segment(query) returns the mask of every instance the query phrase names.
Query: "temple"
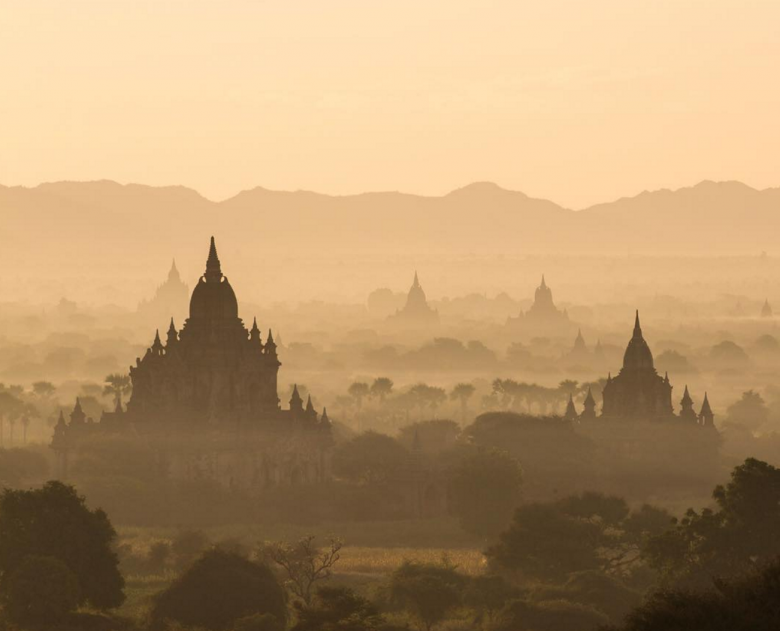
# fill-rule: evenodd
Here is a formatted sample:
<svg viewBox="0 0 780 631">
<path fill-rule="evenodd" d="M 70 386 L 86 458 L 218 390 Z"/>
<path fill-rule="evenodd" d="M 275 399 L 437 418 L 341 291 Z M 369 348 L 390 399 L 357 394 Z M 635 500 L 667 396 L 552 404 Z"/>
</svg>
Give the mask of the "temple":
<svg viewBox="0 0 780 631">
<path fill-rule="evenodd" d="M 642 334 L 638 311 L 637 310 L 633 335 L 625 351 L 622 369 L 616 377 L 609 377 L 603 391 L 603 404 L 602 415 L 606 417 L 653 419 L 669 418 L 673 415 L 672 396 L 672 387 L 667 376 L 661 377 L 655 369 L 652 353 Z"/>
<path fill-rule="evenodd" d="M 761 317 L 767 318 L 771 318 L 773 316 L 773 312 L 770 304 L 766 298 L 761 310 Z"/>
<path fill-rule="evenodd" d="M 263 453 L 262 473 L 252 472 L 253 479 L 285 479 L 277 459 L 284 457 L 287 464 L 310 462 L 295 479 L 323 479 L 325 471 L 320 451 L 329 449 L 331 425 L 326 413 L 318 416 L 310 397 L 305 407 L 295 386 L 288 410 L 281 409 L 277 391 L 277 378 L 280 364 L 271 330 L 263 341 L 256 319 L 248 331 L 239 315 L 236 294 L 222 270 L 215 242 L 212 236 L 205 271 L 192 293 L 188 317 L 178 332 L 172 319 L 163 343 L 158 330 L 152 344 L 130 369 L 132 393 L 124 411 L 118 397 L 115 411 L 104 413 L 99 422 L 87 422 L 78 402 L 68 424 L 62 417 L 56 426 L 52 446 L 58 453 L 68 455 L 85 433 L 106 432 L 124 432 L 138 437 L 153 436 L 159 446 L 169 439 L 181 469 L 193 470 L 193 463 L 180 464 L 202 452 L 202 446 L 189 456 L 181 451 L 181 441 L 171 437 L 176 434 L 204 438 L 207 442 L 222 441 L 222 452 L 257 450 Z M 290 454 L 272 446 L 282 436 Z M 246 467 L 253 460 L 244 454 L 241 466 Z M 237 439 L 229 447 L 225 447 L 225 437 Z M 228 467 L 233 473 L 239 466 L 234 462 Z"/>
<path fill-rule="evenodd" d="M 408 293 L 406 302 L 403 308 L 397 311 L 394 315 L 390 316 L 390 320 L 395 323 L 409 325 L 427 325 L 439 323 L 439 315 L 437 311 L 429 306 L 425 293 L 419 281 L 417 272 L 415 271 L 414 279 L 411 287 Z"/>
<path fill-rule="evenodd" d="M 152 319 L 161 319 L 167 317 L 182 317 L 186 312 L 189 295 L 189 288 L 182 280 L 174 259 L 169 271 L 167 279 L 164 283 L 158 286 L 154 296 L 151 300 L 141 302 L 138 307 L 139 313 Z"/>
<path fill-rule="evenodd" d="M 514 318 L 508 318 L 507 325 L 514 328 L 518 327 L 526 330 L 530 333 L 563 333 L 572 329 L 575 325 L 570 321 L 567 311 L 558 309 L 554 302 L 551 288 L 547 285 L 544 275 L 542 275 L 541 282 L 535 291 L 534 301 L 528 310 Z"/>
<path fill-rule="evenodd" d="M 654 367 L 653 355 L 643 335 L 637 310 L 633 334 L 625 351 L 622 370 L 614 377 L 609 376 L 603 390 L 602 418 L 610 419 L 660 421 L 675 419 L 708 427 L 714 427 L 714 418 L 706 394 L 700 414 L 696 414 L 693 408 L 693 401 L 686 385 L 681 402 L 681 410 L 679 416 L 675 415 L 672 400 L 672 387 L 668 375 L 661 377 Z M 589 390 L 586 408 L 580 418 L 595 418 L 595 404 Z"/>
<path fill-rule="evenodd" d="M 199 280 L 191 296 L 189 316 L 178 333 L 172 319 L 163 344 L 158 332 L 152 345 L 129 371 L 133 386 L 132 396 L 127 406 L 127 415 L 135 421 L 143 423 L 239 423 L 266 422 L 279 416 L 279 400 L 277 394 L 277 375 L 280 366 L 271 330 L 263 343 L 256 319 L 248 332 L 239 316 L 237 299 L 227 277 L 223 275 L 215 244 L 212 237 L 205 273 Z"/>
</svg>

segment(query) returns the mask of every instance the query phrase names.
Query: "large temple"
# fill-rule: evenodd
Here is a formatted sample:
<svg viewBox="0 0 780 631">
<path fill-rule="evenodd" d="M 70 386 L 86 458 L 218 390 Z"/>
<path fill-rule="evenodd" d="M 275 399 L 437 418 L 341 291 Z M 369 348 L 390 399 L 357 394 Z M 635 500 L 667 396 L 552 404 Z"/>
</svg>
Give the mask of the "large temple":
<svg viewBox="0 0 780 631">
<path fill-rule="evenodd" d="M 706 393 L 700 414 L 695 413 L 687 385 L 681 403 L 681 411 L 679 415 L 675 415 L 672 399 L 673 388 L 667 375 L 661 377 L 655 369 L 653 355 L 643 335 L 637 310 L 633 333 L 625 351 L 622 368 L 615 377 L 609 376 L 603 389 L 602 418 L 609 419 L 654 421 L 677 420 L 695 425 L 714 427 L 714 418 Z M 595 417 L 592 397 L 589 392 L 590 404 L 586 410 L 588 419 Z"/>
<path fill-rule="evenodd" d="M 78 402 L 69 424 L 62 416 L 56 427 L 52 447 L 66 458 L 84 435 L 105 432 L 123 432 L 140 437 L 154 436 L 157 444 L 161 444 L 161 437 L 184 436 L 219 442 L 222 453 L 255 451 L 262 454 L 261 474 L 257 472 L 258 461 L 244 457 L 242 467 L 256 468 L 251 475 L 254 480 L 322 479 L 325 474 L 322 452 L 331 446 L 330 422 L 325 411 L 320 415 L 315 411 L 310 396 L 305 406 L 295 387 L 288 410 L 281 409 L 277 391 L 277 377 L 280 366 L 271 330 L 263 342 L 256 320 L 249 331 L 239 316 L 236 294 L 222 270 L 215 242 L 212 236 L 205 272 L 192 292 L 188 317 L 178 332 L 172 319 L 164 343 L 158 332 L 152 344 L 130 369 L 132 392 L 125 411 L 118 398 L 115 411 L 104 413 L 99 423 L 83 419 Z M 181 440 L 173 439 L 169 444 L 178 457 L 180 473 L 193 470 L 192 458 L 201 458 L 203 450 L 201 445 L 191 454 L 182 453 Z M 304 472 L 292 477 L 289 462 L 295 462 Z M 231 480 L 238 466 L 230 457 Z M 286 451 L 278 447 L 281 439 Z"/>
</svg>

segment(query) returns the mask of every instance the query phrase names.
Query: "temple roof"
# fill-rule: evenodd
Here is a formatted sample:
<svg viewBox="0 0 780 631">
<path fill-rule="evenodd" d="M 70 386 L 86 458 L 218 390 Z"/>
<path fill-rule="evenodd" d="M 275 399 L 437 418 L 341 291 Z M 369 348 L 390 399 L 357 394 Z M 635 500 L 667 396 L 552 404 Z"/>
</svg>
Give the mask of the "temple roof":
<svg viewBox="0 0 780 631">
<path fill-rule="evenodd" d="M 638 371 L 649 370 L 654 371 L 654 363 L 652 353 L 647 343 L 644 339 L 641 328 L 638 309 L 637 310 L 632 338 L 629 342 L 624 355 L 623 371 Z"/>
<path fill-rule="evenodd" d="M 238 306 L 236 296 L 226 277 L 222 274 L 220 261 L 218 257 L 214 238 L 212 235 L 205 273 L 194 289 L 190 302 L 190 319 L 238 319 Z"/>
</svg>

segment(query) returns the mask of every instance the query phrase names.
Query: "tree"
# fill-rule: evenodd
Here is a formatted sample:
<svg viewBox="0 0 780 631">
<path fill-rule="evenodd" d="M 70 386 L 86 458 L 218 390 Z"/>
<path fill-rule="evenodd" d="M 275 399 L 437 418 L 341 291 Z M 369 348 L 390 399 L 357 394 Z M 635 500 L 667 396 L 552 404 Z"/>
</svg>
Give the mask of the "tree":
<svg viewBox="0 0 780 631">
<path fill-rule="evenodd" d="M 762 396 L 758 393 L 752 390 L 748 390 L 742 394 L 742 398 L 728 407 L 728 422 L 743 425 L 752 431 L 756 431 L 768 421 L 769 411 Z"/>
<path fill-rule="evenodd" d="M 88 510 L 83 497 L 78 496 L 74 488 L 58 482 L 49 482 L 39 489 L 26 491 L 5 489 L 0 497 L 0 591 L 7 591 L 9 578 L 28 556 L 49 557 L 62 562 L 73 574 L 78 582 L 79 594 L 78 605 L 88 603 L 99 610 L 118 607 L 124 600 L 124 582 L 118 570 L 118 559 L 112 548 L 116 533 L 103 510 Z"/>
<path fill-rule="evenodd" d="M 461 431 L 460 427 L 455 421 L 444 419 L 417 421 L 400 429 L 397 440 L 408 450 L 412 450 L 417 440 L 422 451 L 428 454 L 437 454 L 454 446 Z"/>
<path fill-rule="evenodd" d="M 374 432 L 366 432 L 338 446 L 333 454 L 332 463 L 332 468 L 335 475 L 350 481 L 367 484 L 376 484 L 385 483 L 394 478 L 399 471 L 408 461 L 409 454 L 394 438 Z"/>
<path fill-rule="evenodd" d="M 312 606 L 306 607 L 296 606 L 298 621 L 291 631 L 376 631 L 382 627 L 383 619 L 376 606 L 368 600 L 357 595 L 350 589 L 345 587 L 319 587 Z"/>
<path fill-rule="evenodd" d="M 466 383 L 457 383 L 454 387 L 450 394 L 450 399 L 460 401 L 462 421 L 465 423 L 468 416 L 468 402 L 475 392 L 475 388 L 472 384 Z"/>
<path fill-rule="evenodd" d="M 384 403 L 385 399 L 391 394 L 394 384 L 392 380 L 386 377 L 380 377 L 375 379 L 370 388 L 370 395 L 379 398 L 380 402 Z"/>
<path fill-rule="evenodd" d="M 461 595 L 467 579 L 456 572 L 455 568 L 448 564 L 437 565 L 415 563 L 407 561 L 393 572 L 390 581 L 390 594 L 393 601 L 405 609 L 419 623 L 421 628 L 429 631 L 437 624 L 445 619 L 461 602 Z"/>
<path fill-rule="evenodd" d="M 326 548 L 320 548 L 314 542 L 315 536 L 309 535 L 292 544 L 281 542 L 265 544 L 261 551 L 261 558 L 271 561 L 283 569 L 286 576 L 285 585 L 293 595 L 301 600 L 307 608 L 311 605 L 314 587 L 317 582 L 327 580 L 332 574 L 332 569 L 340 558 L 340 551 L 343 545 L 339 539 L 331 539 Z"/>
<path fill-rule="evenodd" d="M 105 386 L 103 392 L 105 395 L 114 397 L 115 407 L 122 406 L 122 395 L 129 395 L 132 391 L 132 383 L 129 375 L 114 373 L 106 376 L 105 381 Z"/>
<path fill-rule="evenodd" d="M 630 613 L 622 625 L 611 627 L 607 631 L 772 631 L 780 628 L 780 607 L 777 602 L 780 591 L 780 562 L 775 561 L 769 565 L 748 574 L 718 580 L 706 590 L 663 589 L 654 593 L 639 607 Z"/>
<path fill-rule="evenodd" d="M 505 606 L 507 602 L 519 596 L 519 590 L 506 581 L 503 577 L 496 575 L 479 575 L 470 579 L 464 591 L 463 598 L 464 604 L 473 609 L 477 615 L 477 620 L 485 620 L 490 623 L 495 621 L 497 613 Z"/>
<path fill-rule="evenodd" d="M 4 609 L 10 620 L 21 625 L 45 625 L 50 628 L 60 622 L 69 613 L 75 610 L 80 602 L 79 585 L 76 576 L 61 560 L 52 557 L 26 556 L 4 581 L 3 598 Z"/>
<path fill-rule="evenodd" d="M 495 535 L 508 525 L 515 509 L 519 503 L 522 480 L 522 471 L 518 462 L 507 454 L 497 450 L 480 450 L 458 463 L 449 473 L 449 491 L 452 510 L 457 516 L 464 530 L 470 533 L 485 537 Z"/>
<path fill-rule="evenodd" d="M 348 394 L 355 400 L 358 411 L 360 411 L 362 407 L 363 401 L 370 393 L 370 389 L 368 384 L 363 382 L 355 382 L 348 388 Z"/>
<path fill-rule="evenodd" d="M 508 529 L 500 535 L 498 542 L 486 551 L 488 558 L 507 570 L 521 572 L 541 579 L 562 580 L 571 573 L 596 570 L 618 574 L 626 572 L 641 564 L 641 547 L 646 538 L 659 534 L 671 518 L 662 511 L 649 507 L 643 507 L 632 513 L 623 499 L 594 492 L 587 492 L 549 503 L 526 504 L 518 508 Z"/>
<path fill-rule="evenodd" d="M 32 384 L 32 388 L 33 394 L 37 397 L 47 400 L 51 398 L 56 391 L 56 387 L 50 382 L 46 381 L 38 381 Z"/>
<path fill-rule="evenodd" d="M 231 628 L 236 621 L 255 614 L 270 614 L 283 625 L 287 615 L 285 593 L 268 567 L 236 554 L 216 549 L 208 551 L 166 589 L 156 596 L 150 613 L 151 627 L 154 631 L 165 629 L 168 621 L 177 622 L 184 626 L 198 627 L 218 631 Z"/>
<path fill-rule="evenodd" d="M 730 576 L 749 571 L 780 555 L 780 539 L 777 535 L 780 530 L 780 469 L 751 458 L 733 470 L 730 482 L 725 486 L 717 486 L 712 493 L 717 505 L 717 510 L 705 509 L 701 513 L 689 508 L 684 517 L 670 529 L 649 539 L 644 550 L 644 555 L 650 565 L 661 573 L 667 584 L 696 587 L 709 585 L 715 576 Z"/>
</svg>

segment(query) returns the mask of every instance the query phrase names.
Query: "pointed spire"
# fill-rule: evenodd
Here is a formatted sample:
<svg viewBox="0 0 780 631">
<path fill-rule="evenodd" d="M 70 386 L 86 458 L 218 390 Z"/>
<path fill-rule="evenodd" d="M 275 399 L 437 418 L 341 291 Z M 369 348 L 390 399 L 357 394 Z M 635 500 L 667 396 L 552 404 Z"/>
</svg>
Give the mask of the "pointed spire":
<svg viewBox="0 0 780 631">
<path fill-rule="evenodd" d="M 306 414 L 312 417 L 316 420 L 317 416 L 317 413 L 314 408 L 314 404 L 311 401 L 311 395 L 309 395 L 309 396 L 306 400 Z"/>
<path fill-rule="evenodd" d="M 79 414 L 83 413 L 83 410 L 80 402 L 80 398 L 78 397 L 77 396 L 75 405 L 73 411 L 75 413 L 79 413 Z"/>
<path fill-rule="evenodd" d="M 591 404 L 595 405 L 595 400 L 592 394 L 592 390 L 590 386 L 589 385 L 587 394 L 584 402 L 586 407 Z"/>
<path fill-rule="evenodd" d="M 712 411 L 708 400 L 708 396 L 706 392 L 705 391 L 704 399 L 702 405 L 701 411 L 701 415 L 703 415 L 707 414 L 712 415 Z"/>
<path fill-rule="evenodd" d="M 57 425 L 61 427 L 65 425 L 65 421 L 64 414 L 62 409 L 60 409 Z"/>
<path fill-rule="evenodd" d="M 323 407 L 323 411 L 322 415 L 320 419 L 320 426 L 324 429 L 329 429 L 331 425 L 331 422 L 327 414 L 327 412 L 326 407 Z"/>
<path fill-rule="evenodd" d="M 683 396 L 681 400 L 681 405 L 683 406 L 692 405 L 693 401 L 689 393 L 689 389 L 686 383 Z"/>
<path fill-rule="evenodd" d="M 573 396 L 570 392 L 569 398 L 564 416 L 564 419 L 569 420 L 575 420 L 578 416 L 573 400 Z"/>
<path fill-rule="evenodd" d="M 636 311 L 634 331 L 633 332 L 633 336 L 636 338 L 642 338 L 642 332 L 640 322 L 639 313 L 638 308 Z"/>
<path fill-rule="evenodd" d="M 170 323 L 167 333 L 166 347 L 169 347 L 174 344 L 178 341 L 178 334 L 172 317 Z"/>
<path fill-rule="evenodd" d="M 416 269 L 415 271 L 413 283 L 413 287 L 419 287 L 420 285 L 418 275 L 418 273 Z"/>
<path fill-rule="evenodd" d="M 301 411 L 303 408 L 303 403 L 296 384 L 294 386 L 290 401 L 290 411 Z"/>
<path fill-rule="evenodd" d="M 271 329 L 269 329 L 267 340 L 264 347 L 266 353 L 270 354 L 275 355 L 277 346 L 274 340 L 273 334 Z"/>
<path fill-rule="evenodd" d="M 169 282 L 180 282 L 181 278 L 178 270 L 176 265 L 175 258 L 172 260 L 172 264 L 169 271 L 168 278 Z"/>
<path fill-rule="evenodd" d="M 253 324 L 249 334 L 249 337 L 252 342 L 259 343 L 262 345 L 261 339 L 261 335 L 259 327 L 258 328 L 256 317 L 253 320 Z"/>
<path fill-rule="evenodd" d="M 155 338 L 153 344 L 151 348 L 153 352 L 161 353 L 163 346 L 160 338 L 159 331 L 157 328 Z"/>
<path fill-rule="evenodd" d="M 546 288 L 546 285 L 545 276 L 543 273 L 542 275 L 540 287 L 542 288 Z"/>
<path fill-rule="evenodd" d="M 219 282 L 222 278 L 221 265 L 217 253 L 214 237 L 212 235 L 211 239 L 209 253 L 207 261 L 205 277 L 206 277 L 207 282 Z"/>
</svg>

